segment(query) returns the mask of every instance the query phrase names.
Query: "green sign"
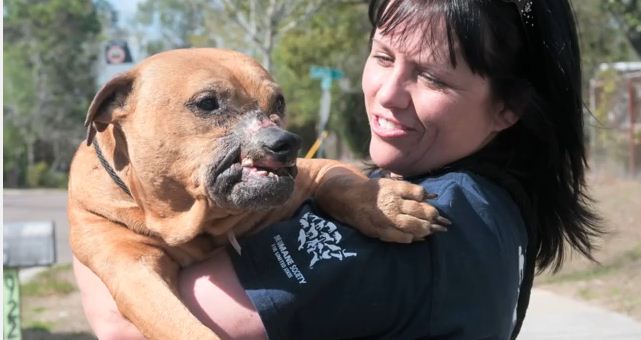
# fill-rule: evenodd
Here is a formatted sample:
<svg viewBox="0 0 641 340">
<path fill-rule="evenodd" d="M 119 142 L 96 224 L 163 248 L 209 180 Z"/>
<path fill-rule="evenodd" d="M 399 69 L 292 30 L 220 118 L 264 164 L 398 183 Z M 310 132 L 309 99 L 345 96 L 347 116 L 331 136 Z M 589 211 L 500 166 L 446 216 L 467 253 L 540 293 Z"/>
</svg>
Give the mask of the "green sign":
<svg viewBox="0 0 641 340">
<path fill-rule="evenodd" d="M 20 298 L 18 272 L 18 268 L 7 267 L 3 267 L 4 276 L 3 274 L 4 290 L 3 300 L 4 312 L 3 326 L 4 334 L 4 340 L 21 340 L 20 308 Z"/>
</svg>

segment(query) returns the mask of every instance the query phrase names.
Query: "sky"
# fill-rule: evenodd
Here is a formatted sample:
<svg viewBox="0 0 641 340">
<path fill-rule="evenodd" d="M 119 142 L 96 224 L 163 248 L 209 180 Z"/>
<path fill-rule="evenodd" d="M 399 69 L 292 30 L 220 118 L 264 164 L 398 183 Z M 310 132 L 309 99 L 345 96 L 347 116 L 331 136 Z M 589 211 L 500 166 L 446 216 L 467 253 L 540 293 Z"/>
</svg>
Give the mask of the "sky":
<svg viewBox="0 0 641 340">
<path fill-rule="evenodd" d="M 138 3 L 142 0 L 108 0 L 115 8 L 115 9 L 119 11 L 121 16 L 125 21 L 135 13 Z"/>
</svg>

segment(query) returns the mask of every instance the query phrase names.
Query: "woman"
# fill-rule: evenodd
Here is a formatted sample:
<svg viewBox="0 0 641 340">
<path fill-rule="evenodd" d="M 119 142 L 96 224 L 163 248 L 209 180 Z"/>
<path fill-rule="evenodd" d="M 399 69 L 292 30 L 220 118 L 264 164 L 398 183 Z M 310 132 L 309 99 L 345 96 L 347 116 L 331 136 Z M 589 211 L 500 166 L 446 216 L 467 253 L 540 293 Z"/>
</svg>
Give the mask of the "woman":
<svg viewBox="0 0 641 340">
<path fill-rule="evenodd" d="M 502 1 L 498 0 L 373 0 L 369 7 L 372 24 L 371 51 L 364 68 L 362 85 L 371 130 L 370 157 L 379 169 L 375 176 L 391 176 L 418 183 L 439 196 L 431 202 L 453 223 L 448 231 L 409 245 L 390 244 L 367 238 L 349 228 L 325 219 L 312 204 L 304 205 L 292 220 L 270 227 L 242 241 L 243 256 L 222 250 L 212 259 L 183 271 L 180 294 L 196 315 L 220 335 L 236 338 L 315 339 L 372 338 L 506 339 L 517 335 L 525 313 L 535 269 L 559 268 L 564 258 L 564 241 L 591 259 L 592 241 L 600 232 L 597 216 L 590 211 L 584 183 L 585 153 L 583 143 L 580 59 L 574 20 L 567 0 Z M 120 315 L 99 281 L 81 265 L 75 266 L 83 294 L 105 301 L 86 306 L 88 316 L 100 338 L 140 336 Z"/>
</svg>

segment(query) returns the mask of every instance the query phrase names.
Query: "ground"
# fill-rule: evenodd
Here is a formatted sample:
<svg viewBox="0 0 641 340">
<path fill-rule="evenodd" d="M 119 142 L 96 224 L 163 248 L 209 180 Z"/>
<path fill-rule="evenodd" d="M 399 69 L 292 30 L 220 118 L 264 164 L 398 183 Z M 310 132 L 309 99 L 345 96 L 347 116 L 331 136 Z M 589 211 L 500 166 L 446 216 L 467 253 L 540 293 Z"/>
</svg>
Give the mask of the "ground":
<svg viewBox="0 0 641 340">
<path fill-rule="evenodd" d="M 22 284 L 21 288 L 22 302 L 22 317 L 23 339 L 32 340 L 58 339 L 63 340 L 81 340 L 96 339 L 91 331 L 82 311 L 79 293 L 73 277 L 73 273 L 70 264 L 64 264 L 55 266 L 35 276 L 31 281 Z"/>
<path fill-rule="evenodd" d="M 603 216 L 608 233 L 599 243 L 599 250 L 594 254 L 600 264 L 592 263 L 574 253 L 560 272 L 555 275 L 545 274 L 537 277 L 536 285 L 556 292 L 578 298 L 603 307 L 626 314 L 641 321 L 641 259 L 641 180 L 616 178 L 605 174 L 592 173 L 588 178 L 597 209 Z"/>
<path fill-rule="evenodd" d="M 596 209 L 602 213 L 609 233 L 600 241 L 600 249 L 595 255 L 601 264 L 595 264 L 574 255 L 558 274 L 552 275 L 546 273 L 536 278 L 536 286 L 587 301 L 593 304 L 626 314 L 641 321 L 641 240 L 641 179 L 623 179 L 593 172 L 587 179 L 592 190 Z M 76 290 L 70 265 L 60 265 L 38 276 L 23 287 L 23 339 L 69 339 L 74 340 L 95 339 L 90 330 L 82 313 L 79 294 Z"/>
</svg>

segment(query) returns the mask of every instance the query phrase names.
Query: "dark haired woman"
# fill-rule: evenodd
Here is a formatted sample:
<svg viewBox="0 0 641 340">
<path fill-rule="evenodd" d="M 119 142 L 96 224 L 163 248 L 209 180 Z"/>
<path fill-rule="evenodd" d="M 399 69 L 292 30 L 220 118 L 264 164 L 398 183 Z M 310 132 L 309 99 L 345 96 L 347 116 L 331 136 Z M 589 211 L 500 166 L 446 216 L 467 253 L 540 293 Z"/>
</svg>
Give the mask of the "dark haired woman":
<svg viewBox="0 0 641 340">
<path fill-rule="evenodd" d="M 585 156 L 583 133 L 580 60 L 574 19 L 568 0 L 383 0 L 370 3 L 370 17 L 372 22 L 371 51 L 364 67 L 362 85 L 371 131 L 370 156 L 379 169 L 375 176 L 392 176 L 419 183 L 439 197 L 431 202 L 454 224 L 447 231 L 409 245 L 392 244 L 370 239 L 341 224 L 329 221 L 311 204 L 302 207 L 294 219 L 271 227 L 242 241 L 243 256 L 222 249 L 213 259 L 188 269 L 182 275 L 181 292 L 194 313 L 218 334 L 236 338 L 307 339 L 383 338 L 388 339 L 509 339 L 517 335 L 526 310 L 535 269 L 558 268 L 564 259 L 564 241 L 590 258 L 593 239 L 600 234 L 598 219 L 590 210 L 584 182 Z M 100 338 L 140 336 L 118 313 L 103 286 L 82 265 L 75 266 L 83 293 L 105 301 L 86 307 L 89 319 Z"/>
</svg>

